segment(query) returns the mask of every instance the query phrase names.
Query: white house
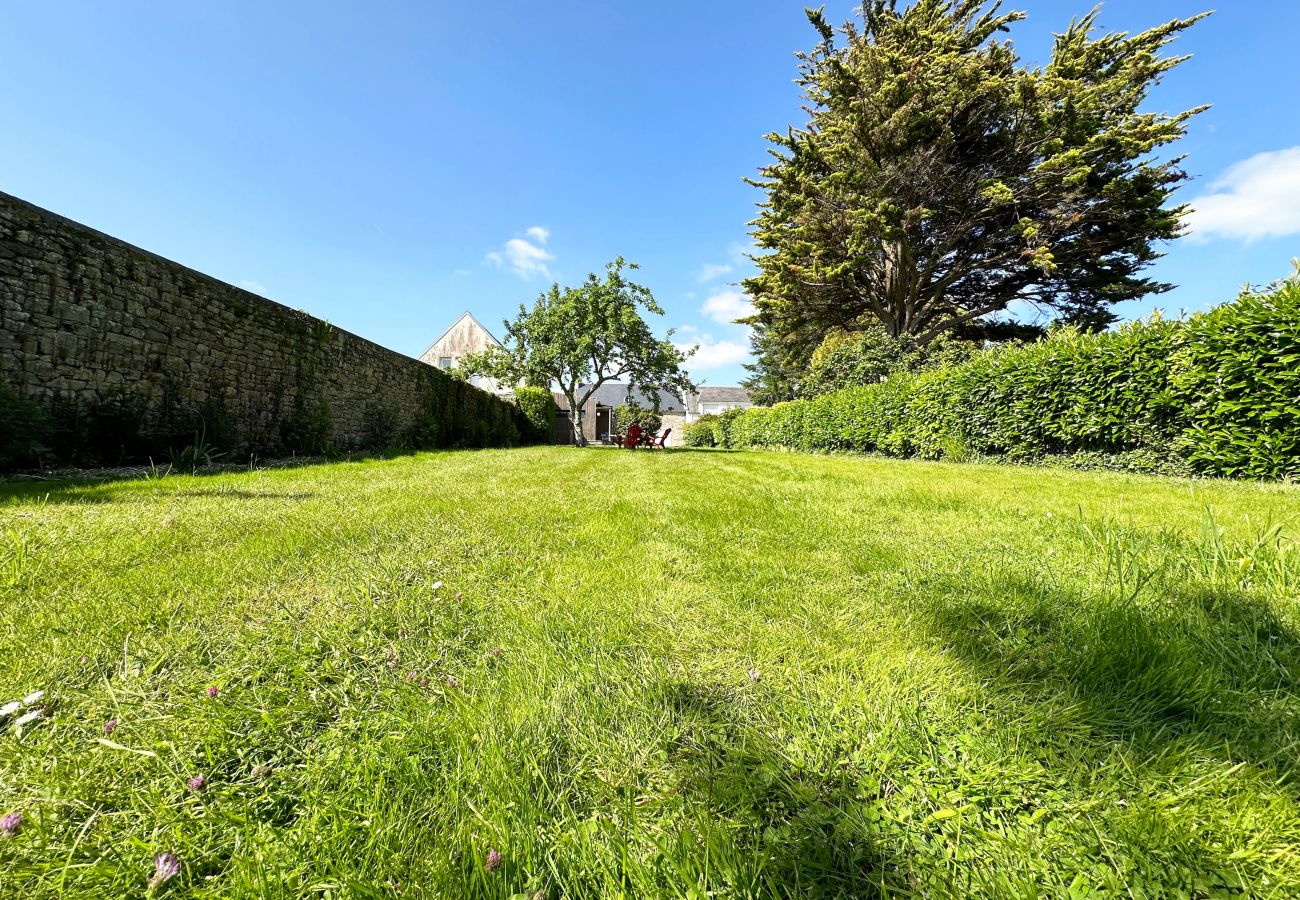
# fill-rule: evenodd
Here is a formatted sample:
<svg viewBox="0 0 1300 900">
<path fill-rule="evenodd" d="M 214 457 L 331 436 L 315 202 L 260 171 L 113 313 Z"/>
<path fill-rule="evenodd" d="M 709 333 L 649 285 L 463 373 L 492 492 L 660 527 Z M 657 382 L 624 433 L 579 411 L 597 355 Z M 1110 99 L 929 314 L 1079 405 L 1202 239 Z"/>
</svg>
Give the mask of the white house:
<svg viewBox="0 0 1300 900">
<path fill-rule="evenodd" d="M 693 421 L 703 414 L 718 414 L 731 409 L 747 409 L 755 406 L 747 391 L 743 388 L 730 386 L 722 387 L 702 386 L 697 393 L 690 395 L 686 398 L 686 421 Z"/>
</svg>

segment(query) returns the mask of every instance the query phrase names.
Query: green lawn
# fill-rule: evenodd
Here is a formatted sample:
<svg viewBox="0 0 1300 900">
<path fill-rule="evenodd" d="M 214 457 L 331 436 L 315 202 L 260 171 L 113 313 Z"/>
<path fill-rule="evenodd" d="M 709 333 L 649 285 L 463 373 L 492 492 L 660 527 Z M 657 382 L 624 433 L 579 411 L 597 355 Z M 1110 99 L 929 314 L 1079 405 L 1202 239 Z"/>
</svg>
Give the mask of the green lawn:
<svg viewBox="0 0 1300 900">
<path fill-rule="evenodd" d="M 0 486 L 0 704 L 43 688 L 49 714 L 21 729 L 0 725 L 0 813 L 21 812 L 22 826 L 0 842 L 0 897 L 141 896 L 159 851 L 174 851 L 181 869 L 160 893 L 214 897 L 731 897 L 1300 895 L 1300 557 L 1285 536 L 1300 534 L 1300 489 L 1278 486 L 1179 481 L 1055 470 L 709 451 L 650 453 L 544 448 L 440 454 L 201 477 Z"/>
</svg>

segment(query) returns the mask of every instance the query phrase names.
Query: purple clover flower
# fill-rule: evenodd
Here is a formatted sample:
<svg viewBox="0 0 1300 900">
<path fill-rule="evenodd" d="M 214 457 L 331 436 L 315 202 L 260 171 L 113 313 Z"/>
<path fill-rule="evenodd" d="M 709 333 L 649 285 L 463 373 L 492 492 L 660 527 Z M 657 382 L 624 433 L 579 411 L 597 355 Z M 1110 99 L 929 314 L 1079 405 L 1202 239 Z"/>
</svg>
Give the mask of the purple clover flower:
<svg viewBox="0 0 1300 900">
<path fill-rule="evenodd" d="M 207 780 L 203 775 L 199 774 L 187 779 L 186 784 L 188 789 L 195 792 L 199 792 L 203 790 L 207 787 Z"/>
<path fill-rule="evenodd" d="M 112 734 L 117 728 L 119 723 L 116 718 L 111 718 L 105 722 L 103 726 L 103 732 L 106 736 Z"/>
<path fill-rule="evenodd" d="M 155 871 L 149 882 L 149 890 L 156 893 L 167 881 L 179 874 L 180 870 L 180 862 L 173 852 L 166 851 L 156 855 L 154 859 Z"/>
<path fill-rule="evenodd" d="M 6 838 L 11 838 L 18 834 L 22 827 L 23 819 L 21 812 L 14 811 L 0 818 L 0 832 Z"/>
<path fill-rule="evenodd" d="M 494 871 L 500 867 L 502 863 L 502 854 L 494 849 L 490 849 L 484 862 L 484 868 L 488 871 Z"/>
<path fill-rule="evenodd" d="M 214 684 L 207 687 L 206 692 L 208 697 L 215 698 L 219 695 L 220 691 L 219 687 Z"/>
</svg>

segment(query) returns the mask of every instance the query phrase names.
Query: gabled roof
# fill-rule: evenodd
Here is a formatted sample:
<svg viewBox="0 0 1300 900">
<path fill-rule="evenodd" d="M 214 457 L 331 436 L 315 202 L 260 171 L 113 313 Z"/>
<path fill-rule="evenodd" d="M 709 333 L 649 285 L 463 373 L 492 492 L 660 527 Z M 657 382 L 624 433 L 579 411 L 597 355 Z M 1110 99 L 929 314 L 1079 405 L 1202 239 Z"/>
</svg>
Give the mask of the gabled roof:
<svg viewBox="0 0 1300 900">
<path fill-rule="evenodd" d="M 482 324 L 471 312 L 465 311 L 437 338 L 418 356 L 422 358 L 427 354 L 463 320 L 467 317 L 481 330 L 485 333 L 492 342 L 498 346 L 503 346 L 487 327 Z"/>
<path fill-rule="evenodd" d="M 701 386 L 695 398 L 700 402 L 751 402 L 750 394 L 744 387 L 724 386 Z"/>
</svg>

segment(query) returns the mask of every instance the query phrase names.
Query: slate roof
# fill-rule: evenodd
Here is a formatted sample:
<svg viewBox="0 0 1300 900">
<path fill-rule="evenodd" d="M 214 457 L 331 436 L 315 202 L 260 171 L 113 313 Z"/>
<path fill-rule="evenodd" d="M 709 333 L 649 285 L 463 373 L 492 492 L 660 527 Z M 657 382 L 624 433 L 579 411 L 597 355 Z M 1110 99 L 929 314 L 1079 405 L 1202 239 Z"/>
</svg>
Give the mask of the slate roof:
<svg viewBox="0 0 1300 900">
<path fill-rule="evenodd" d="M 747 390 L 741 387 L 725 386 L 702 386 L 694 398 L 698 402 L 716 403 L 721 402 L 752 402 Z"/>
<path fill-rule="evenodd" d="M 593 396 L 599 405 L 604 406 L 616 407 L 627 402 L 628 388 L 627 383 L 607 382 L 598 388 Z M 682 412 L 685 408 L 681 399 L 667 391 L 659 390 L 660 412 Z M 636 405 L 648 408 L 654 406 L 650 395 L 638 389 L 631 394 Z M 558 406 L 562 409 L 567 409 L 567 401 L 561 392 L 553 392 Z M 586 385 L 580 387 L 578 393 L 584 393 Z"/>
</svg>

